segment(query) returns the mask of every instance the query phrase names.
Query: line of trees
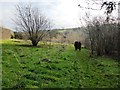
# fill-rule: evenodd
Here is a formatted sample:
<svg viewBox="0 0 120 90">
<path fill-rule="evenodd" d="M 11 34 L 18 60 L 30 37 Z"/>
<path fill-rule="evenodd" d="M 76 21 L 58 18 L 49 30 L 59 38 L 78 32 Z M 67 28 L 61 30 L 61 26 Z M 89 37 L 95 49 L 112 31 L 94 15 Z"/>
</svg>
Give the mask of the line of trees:
<svg viewBox="0 0 120 90">
<path fill-rule="evenodd" d="M 95 17 L 95 18 L 91 20 L 88 14 L 86 14 L 87 19 L 85 19 L 85 20 L 87 24 L 87 26 L 85 32 L 86 32 L 88 37 L 87 36 L 86 43 L 86 47 L 87 47 L 91 50 L 91 54 L 95 54 L 99 56 L 100 55 L 114 55 L 120 58 L 120 24 L 118 19 L 115 19 L 111 18 L 111 14 L 116 8 L 116 6 L 120 3 L 116 4 L 116 2 L 110 2 L 112 1 L 108 2 L 106 1 L 101 4 L 101 10 L 105 5 L 105 13 L 106 15 L 105 19 L 106 17 L 105 21 L 103 18 L 105 17 Z"/>
<path fill-rule="evenodd" d="M 90 48 L 91 52 L 91 54 L 102 55 L 113 55 L 120 56 L 119 52 L 120 50 L 119 37 L 120 35 L 118 35 L 119 30 L 118 26 L 119 28 L 119 24 L 116 22 L 111 22 L 109 23 L 105 21 L 101 18 L 94 18 L 93 21 L 89 22 L 86 29 L 86 34 L 87 32 L 88 37 L 86 41 L 86 43 L 87 41 L 86 46 Z"/>
</svg>

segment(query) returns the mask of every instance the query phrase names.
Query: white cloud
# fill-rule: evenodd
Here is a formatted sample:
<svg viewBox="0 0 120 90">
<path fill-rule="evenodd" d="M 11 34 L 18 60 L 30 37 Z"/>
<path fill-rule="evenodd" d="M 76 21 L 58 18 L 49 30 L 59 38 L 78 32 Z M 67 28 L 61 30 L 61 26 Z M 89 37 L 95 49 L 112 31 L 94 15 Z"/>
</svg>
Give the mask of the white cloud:
<svg viewBox="0 0 120 90">
<path fill-rule="evenodd" d="M 53 0 L 0 0 L 0 2 L 51 2 L 55 0 Z M 56 1 L 57 1 L 58 0 L 56 0 Z"/>
<path fill-rule="evenodd" d="M 15 11 L 14 13 L 14 8 L 15 2 L 8 2 L 10 3 L 6 2 L 0 2 L 0 7 L 1 5 L 0 10 L 0 18 L 1 16 L 0 21 L 0 25 L 4 27 L 11 28 L 12 29 L 13 27 L 12 22 L 13 24 L 12 19 L 12 18 L 16 17 L 14 15 Z"/>
<path fill-rule="evenodd" d="M 77 5 L 79 4 L 77 3 L 75 3 L 74 0 L 60 0 L 59 5 L 53 8 L 53 9 L 52 13 L 51 11 L 52 17 L 51 17 L 55 23 L 55 25 L 62 27 L 76 27 L 80 25 L 78 25 L 79 19 L 79 9 Z"/>
<path fill-rule="evenodd" d="M 47 15 L 46 16 L 50 18 L 56 26 L 54 27 L 77 27 L 78 25 L 79 20 L 78 16 L 78 12 L 79 8 L 77 7 L 77 3 L 74 2 L 74 0 L 34 0 L 34 4 L 36 4 L 41 10 L 43 12 Z M 2 9 L 1 7 L 0 11 L 2 11 L 2 18 L 3 24 L 4 26 L 8 26 L 9 27 L 11 22 L 10 19 L 10 18 L 14 18 L 14 16 L 12 12 L 15 4 L 19 1 L 21 0 L 11 0 L 11 2 L 7 2 L 7 0 L 5 0 L 3 3 L 3 0 L 2 0 L 0 4 L 2 4 Z M 28 1 L 30 0 L 26 0 Z"/>
<path fill-rule="evenodd" d="M 31 2 L 36 6 L 40 8 L 43 13 L 45 13 L 46 16 L 52 20 L 55 25 L 55 27 L 61 28 L 65 27 L 63 28 L 70 27 L 77 27 L 81 25 L 80 21 L 84 22 L 83 21 L 82 17 L 85 17 L 85 12 L 89 12 L 92 16 L 99 15 L 103 15 L 103 11 L 99 11 L 89 10 L 83 8 L 79 8 L 78 5 L 79 4 L 81 4 L 81 6 L 86 7 L 87 7 L 88 4 L 85 2 L 90 1 L 93 3 L 91 0 L 0 0 L 0 24 L 1 22 L 4 26 L 12 28 L 13 27 L 11 23 L 12 22 L 10 18 L 14 18 L 15 17 L 13 13 L 15 8 L 14 5 L 19 2 L 27 2 L 25 3 Z M 100 9 L 100 5 L 96 5 L 90 4 L 90 8 L 91 7 L 95 8 Z M 100 2 L 103 0 L 96 0 Z M 117 1 L 119 0 L 115 0 L 113 1 Z M 81 20 L 81 21 L 79 20 L 80 18 Z M 94 0 L 92 0 L 94 1 L 96 1 Z M 109 1 L 111 0 L 107 0 Z"/>
</svg>

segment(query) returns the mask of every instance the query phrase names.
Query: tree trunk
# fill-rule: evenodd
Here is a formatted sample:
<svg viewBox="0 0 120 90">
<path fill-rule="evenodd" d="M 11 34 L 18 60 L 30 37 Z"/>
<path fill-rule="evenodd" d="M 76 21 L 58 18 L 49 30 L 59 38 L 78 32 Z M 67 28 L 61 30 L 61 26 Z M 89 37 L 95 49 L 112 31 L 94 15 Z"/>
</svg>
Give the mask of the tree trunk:
<svg viewBox="0 0 120 90">
<path fill-rule="evenodd" d="M 33 46 L 37 46 L 38 42 L 39 41 L 33 40 L 32 39 L 32 44 Z"/>
</svg>

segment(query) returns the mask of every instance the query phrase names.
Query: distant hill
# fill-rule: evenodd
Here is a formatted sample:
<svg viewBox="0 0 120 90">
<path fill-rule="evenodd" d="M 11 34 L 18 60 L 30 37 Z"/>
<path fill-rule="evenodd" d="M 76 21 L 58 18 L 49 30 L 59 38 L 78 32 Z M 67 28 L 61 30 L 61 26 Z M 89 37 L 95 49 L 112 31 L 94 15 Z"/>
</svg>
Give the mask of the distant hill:
<svg viewBox="0 0 120 90">
<path fill-rule="evenodd" d="M 10 39 L 14 36 L 14 32 L 11 30 L 6 28 L 0 27 L 0 40 L 3 39 Z"/>
<path fill-rule="evenodd" d="M 86 35 L 84 31 L 86 29 L 82 27 L 83 28 L 72 28 L 62 29 L 58 29 L 48 30 L 47 32 L 45 31 L 46 33 L 45 37 L 41 40 L 47 42 L 64 43 L 74 43 L 77 39 L 77 41 L 81 41 L 83 45 L 85 43 Z M 15 34 L 15 38 L 18 39 L 25 39 L 26 41 L 27 38 L 25 33 L 23 32 L 14 32 Z"/>
<path fill-rule="evenodd" d="M 52 37 L 51 39 L 49 35 L 47 36 L 45 36 L 47 37 L 43 39 L 45 40 L 46 39 L 48 41 L 52 40 L 50 41 L 54 42 L 61 43 L 73 43 L 77 40 L 82 42 L 83 45 L 85 43 L 86 35 L 84 31 L 86 29 L 82 27 L 83 28 L 73 28 L 61 29 L 57 29 L 51 30 Z"/>
</svg>

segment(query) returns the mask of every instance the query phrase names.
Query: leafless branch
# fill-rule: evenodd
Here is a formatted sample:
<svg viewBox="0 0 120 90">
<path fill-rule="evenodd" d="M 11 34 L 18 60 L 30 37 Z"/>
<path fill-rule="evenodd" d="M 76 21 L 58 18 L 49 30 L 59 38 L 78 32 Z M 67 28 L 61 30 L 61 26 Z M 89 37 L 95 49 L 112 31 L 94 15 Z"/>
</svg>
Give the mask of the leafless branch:
<svg viewBox="0 0 120 90">
<path fill-rule="evenodd" d="M 39 8 L 32 7 L 32 5 L 30 4 L 28 5 L 23 5 L 25 6 L 21 5 L 17 5 L 16 7 L 17 13 L 16 20 L 13 21 L 16 23 L 16 24 L 21 30 L 22 31 L 25 33 L 27 33 L 28 37 L 32 42 L 33 46 L 36 46 L 39 41 L 43 38 L 46 31 L 47 30 L 49 29 L 49 25 L 50 23 L 48 19 L 41 13 L 40 12 L 38 9 Z"/>
</svg>

